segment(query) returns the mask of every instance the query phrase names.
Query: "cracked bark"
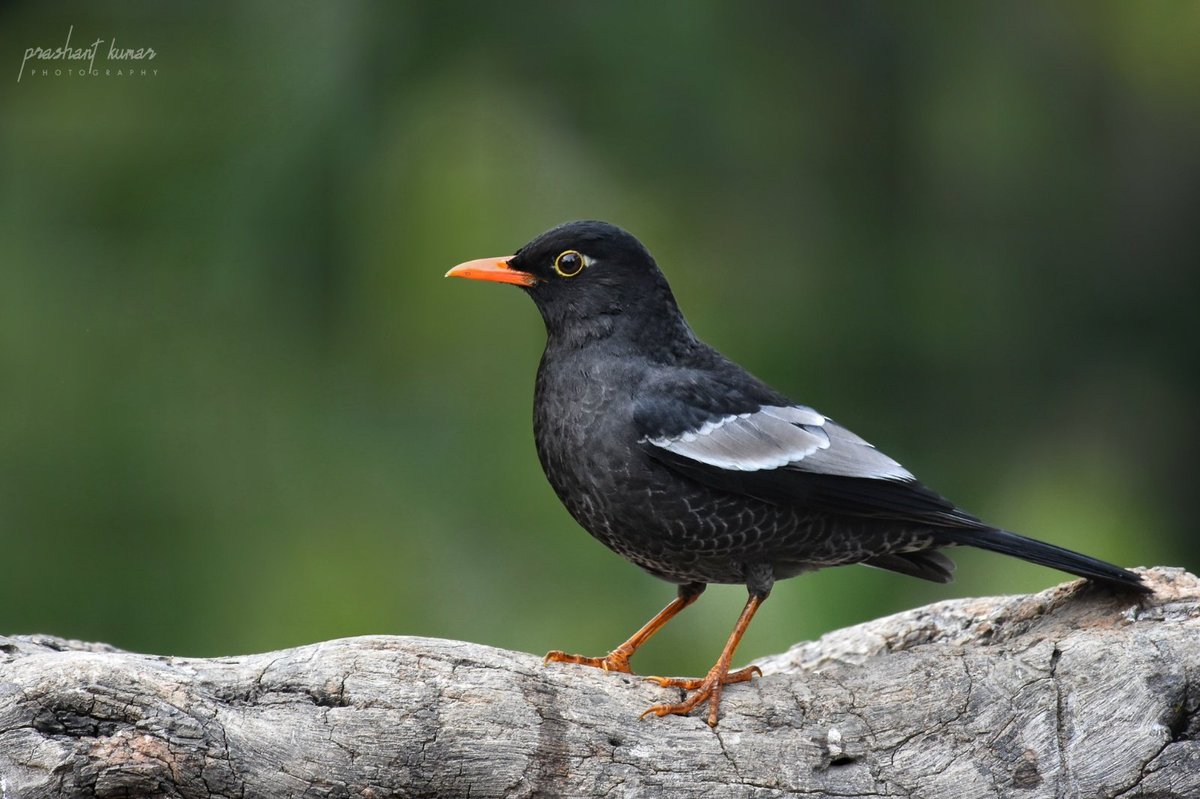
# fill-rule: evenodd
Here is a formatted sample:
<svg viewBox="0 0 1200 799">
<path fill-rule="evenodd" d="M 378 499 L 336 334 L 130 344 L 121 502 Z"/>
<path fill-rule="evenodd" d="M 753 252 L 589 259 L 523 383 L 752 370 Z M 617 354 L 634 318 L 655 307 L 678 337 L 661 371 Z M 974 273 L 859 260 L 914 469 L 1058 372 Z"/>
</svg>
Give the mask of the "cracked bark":
<svg viewBox="0 0 1200 799">
<path fill-rule="evenodd" d="M 839 631 L 758 662 L 766 676 L 726 690 L 720 727 L 714 732 L 698 717 L 636 720 L 645 707 L 680 695 L 624 675 L 565 665 L 544 667 L 536 656 L 446 640 L 379 636 L 341 640 L 254 656 L 208 659 L 156 657 L 42 636 L 0 638 L 0 798 L 105 797 L 450 797 L 625 796 L 817 797 L 1200 797 L 1200 579 L 1174 568 L 1146 572 L 1157 594 L 1145 599 L 1114 596 L 1076 581 L 1035 595 L 947 601 Z"/>
</svg>

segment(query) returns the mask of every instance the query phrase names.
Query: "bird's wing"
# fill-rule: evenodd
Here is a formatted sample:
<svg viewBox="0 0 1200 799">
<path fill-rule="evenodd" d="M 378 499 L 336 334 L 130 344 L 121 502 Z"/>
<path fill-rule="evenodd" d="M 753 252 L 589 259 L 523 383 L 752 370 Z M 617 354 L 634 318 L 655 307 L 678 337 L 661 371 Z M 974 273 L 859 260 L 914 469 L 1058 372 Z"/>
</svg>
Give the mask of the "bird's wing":
<svg viewBox="0 0 1200 799">
<path fill-rule="evenodd" d="M 763 406 L 754 411 L 708 418 L 697 427 L 681 430 L 673 435 L 645 436 L 645 443 L 686 458 L 717 468 L 738 471 L 761 471 L 785 467 L 812 473 L 874 479 L 913 480 L 913 475 L 896 462 L 850 431 L 831 421 L 810 407 L 794 406 Z"/>
<path fill-rule="evenodd" d="M 858 436 L 814 410 L 800 405 L 760 405 L 742 408 L 739 412 L 721 413 L 659 395 L 638 401 L 633 415 L 643 449 L 656 460 L 693 479 L 719 489 L 771 501 L 842 514 L 890 518 L 940 526 L 983 526 L 978 521 L 918 482 L 908 470 Z"/>
</svg>

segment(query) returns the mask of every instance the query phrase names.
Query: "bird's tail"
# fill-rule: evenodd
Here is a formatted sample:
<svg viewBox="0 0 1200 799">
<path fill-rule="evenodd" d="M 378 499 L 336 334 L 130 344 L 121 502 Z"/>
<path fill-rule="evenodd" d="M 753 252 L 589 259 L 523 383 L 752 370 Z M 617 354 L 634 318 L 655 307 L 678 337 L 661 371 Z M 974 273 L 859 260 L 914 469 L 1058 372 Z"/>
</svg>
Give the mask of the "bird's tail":
<svg viewBox="0 0 1200 799">
<path fill-rule="evenodd" d="M 1101 583 L 1118 590 L 1139 593 L 1152 593 L 1139 575 L 1109 563 L 1060 547 L 1003 530 L 987 529 L 945 531 L 944 535 L 950 542 L 982 548 L 1060 570 Z"/>
</svg>

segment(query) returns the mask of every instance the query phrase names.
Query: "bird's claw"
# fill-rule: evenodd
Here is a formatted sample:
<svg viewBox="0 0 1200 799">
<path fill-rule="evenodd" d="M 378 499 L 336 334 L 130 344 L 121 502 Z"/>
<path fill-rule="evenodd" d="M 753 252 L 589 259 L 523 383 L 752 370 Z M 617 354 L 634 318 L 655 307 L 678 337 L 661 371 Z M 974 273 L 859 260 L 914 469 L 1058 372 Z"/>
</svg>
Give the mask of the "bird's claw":
<svg viewBox="0 0 1200 799">
<path fill-rule="evenodd" d="M 710 678 L 687 678 L 652 676 L 645 676 L 643 680 L 653 682 L 662 687 L 674 687 L 689 691 L 698 690 Z M 726 673 L 720 682 L 724 685 L 749 681 L 756 675 L 762 677 L 762 672 L 758 666 L 750 666 L 733 672 Z"/>
<path fill-rule="evenodd" d="M 598 668 L 607 671 L 632 674 L 628 656 L 620 652 L 613 652 L 603 657 L 590 657 L 574 654 L 570 654 L 557 650 L 551 650 L 544 658 L 544 664 L 555 662 L 568 663 Z"/>
<path fill-rule="evenodd" d="M 647 676 L 642 678 L 645 681 L 654 683 L 662 687 L 674 687 L 682 689 L 686 691 L 696 690 L 703 684 L 705 680 L 700 678 L 686 678 L 651 676 Z"/>
<path fill-rule="evenodd" d="M 721 691 L 724 685 L 750 681 L 755 675 L 762 676 L 761 669 L 757 666 L 750 666 L 736 671 L 723 673 L 714 668 L 704 679 L 690 678 L 669 678 L 654 676 L 643 678 L 664 687 L 676 687 L 693 693 L 681 702 L 676 704 L 655 704 L 642 713 L 639 718 L 643 719 L 650 714 L 659 717 L 671 714 L 686 715 L 707 699 L 710 707 L 707 722 L 710 727 L 716 727 Z"/>
</svg>

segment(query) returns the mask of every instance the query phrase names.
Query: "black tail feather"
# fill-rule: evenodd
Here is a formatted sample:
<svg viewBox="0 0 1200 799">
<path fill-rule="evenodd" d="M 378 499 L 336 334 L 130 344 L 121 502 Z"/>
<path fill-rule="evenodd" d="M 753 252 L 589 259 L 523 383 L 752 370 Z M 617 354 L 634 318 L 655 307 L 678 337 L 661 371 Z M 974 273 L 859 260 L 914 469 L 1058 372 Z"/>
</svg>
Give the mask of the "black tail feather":
<svg viewBox="0 0 1200 799">
<path fill-rule="evenodd" d="M 1109 563 L 1060 547 L 998 529 L 944 531 L 944 535 L 948 542 L 976 547 L 1004 554 L 1080 576 L 1125 592 L 1152 593 L 1139 575 Z"/>
<path fill-rule="evenodd" d="M 882 555 L 863 561 L 865 565 L 943 584 L 952 582 L 955 569 L 955 565 L 951 559 L 937 550 L 925 550 L 914 552 L 904 552 Z"/>
</svg>

